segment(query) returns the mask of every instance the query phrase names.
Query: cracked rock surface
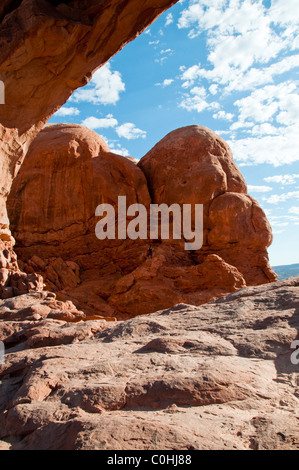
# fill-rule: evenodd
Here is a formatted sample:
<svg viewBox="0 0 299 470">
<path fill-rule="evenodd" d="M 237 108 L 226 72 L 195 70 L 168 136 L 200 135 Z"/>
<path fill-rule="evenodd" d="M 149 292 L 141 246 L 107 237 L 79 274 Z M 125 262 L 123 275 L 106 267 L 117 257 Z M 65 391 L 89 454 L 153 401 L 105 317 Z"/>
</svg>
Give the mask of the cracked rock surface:
<svg viewBox="0 0 299 470">
<path fill-rule="evenodd" d="M 220 300 L 197 307 L 181 303 L 172 308 L 122 322 L 110 323 L 90 321 L 71 324 L 56 323 L 52 334 L 65 340 L 56 344 L 30 343 L 34 335 L 19 344 L 18 350 L 7 350 L 5 364 L 0 367 L 0 448 L 23 449 L 137 449 L 299 449 L 299 366 L 291 362 L 291 344 L 298 338 L 299 324 L 299 277 L 267 285 L 242 289 Z M 40 329 L 39 341 L 43 334 L 47 337 L 46 321 L 54 321 L 48 318 Z"/>
</svg>

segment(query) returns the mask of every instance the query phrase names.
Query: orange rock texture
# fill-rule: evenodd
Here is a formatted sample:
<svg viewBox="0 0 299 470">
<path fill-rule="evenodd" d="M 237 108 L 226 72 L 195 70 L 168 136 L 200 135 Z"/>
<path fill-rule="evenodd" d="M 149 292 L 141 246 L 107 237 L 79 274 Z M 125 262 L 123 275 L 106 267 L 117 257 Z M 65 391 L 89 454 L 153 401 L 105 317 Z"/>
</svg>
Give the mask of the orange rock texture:
<svg viewBox="0 0 299 470">
<path fill-rule="evenodd" d="M 231 151 L 226 143 L 212 131 L 199 125 L 175 130 L 157 144 L 137 165 L 127 158 L 113 154 L 103 140 L 96 133 L 78 125 L 49 125 L 41 132 L 31 146 L 21 171 L 15 179 L 8 202 L 9 214 L 14 235 L 17 241 L 17 253 L 24 262 L 21 267 L 28 273 L 38 273 L 44 277 L 47 289 L 56 292 L 60 300 L 70 300 L 87 314 L 123 318 L 148 313 L 183 302 L 195 305 L 201 305 L 247 285 L 257 285 L 273 281 L 277 278 L 269 264 L 267 250 L 272 240 L 271 228 L 264 213 L 255 200 L 247 195 L 247 187 L 243 177 L 234 162 Z M 204 204 L 204 245 L 199 251 L 185 251 L 184 240 L 159 240 L 153 244 L 153 258 L 147 258 L 148 240 L 98 240 L 95 235 L 96 218 L 95 209 L 100 203 L 110 203 L 116 208 L 119 194 L 127 197 L 127 206 L 138 203 L 147 207 L 151 204 Z"/>
<path fill-rule="evenodd" d="M 134 39 L 162 13 L 178 0 L 112 0 L 2 0 L 0 7 L 0 79 L 5 84 L 5 105 L 0 105 L 0 239 L 6 246 L 0 251 L 9 250 L 10 256 L 15 257 L 12 248 L 14 242 L 10 232 L 6 206 L 6 201 L 13 179 L 19 171 L 30 144 L 48 120 L 67 100 L 76 89 L 88 83 L 95 71 L 103 65 L 129 42 Z M 0 297 L 2 288 L 11 287 L 10 274 L 6 280 L 0 279 Z M 22 274 L 18 268 L 17 273 Z"/>
</svg>

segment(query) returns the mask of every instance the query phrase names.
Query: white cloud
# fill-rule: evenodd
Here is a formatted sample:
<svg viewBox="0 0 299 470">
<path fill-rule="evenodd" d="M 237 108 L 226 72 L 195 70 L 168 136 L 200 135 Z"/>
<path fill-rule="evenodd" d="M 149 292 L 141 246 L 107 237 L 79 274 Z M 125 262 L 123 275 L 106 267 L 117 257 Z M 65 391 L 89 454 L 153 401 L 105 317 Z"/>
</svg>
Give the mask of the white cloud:
<svg viewBox="0 0 299 470">
<path fill-rule="evenodd" d="M 195 37 L 203 31 L 207 31 L 212 37 L 217 36 L 222 38 L 230 34 L 236 34 L 243 36 L 250 32 L 254 32 L 257 30 L 263 30 L 266 35 L 273 19 L 269 14 L 269 10 L 264 7 L 262 0 L 247 0 L 243 1 L 237 0 L 191 0 L 188 8 L 183 10 L 178 23 L 178 28 L 192 28 L 189 34 L 190 38 Z M 258 49 L 263 48 L 260 44 Z"/>
<path fill-rule="evenodd" d="M 212 95 L 216 95 L 218 92 L 218 85 L 216 84 L 212 84 L 209 88 L 209 90 Z"/>
<path fill-rule="evenodd" d="M 190 0 L 180 17 L 178 27 L 189 29 L 189 37 L 193 38 L 205 31 L 207 35 L 201 37 L 207 44 L 209 66 L 204 67 L 199 63 L 187 68 L 183 66 L 180 69 L 183 88 L 201 88 L 205 81 L 212 82 L 207 91 L 212 95 L 218 95 L 222 98 L 237 91 L 243 91 L 242 97 L 234 101 L 235 110 L 220 110 L 213 115 L 214 119 L 232 118 L 230 144 L 238 161 L 242 165 L 270 164 L 276 166 L 293 163 L 299 160 L 298 145 L 298 134 L 299 98 L 295 81 L 277 83 L 282 74 L 289 73 L 299 66 L 299 54 L 284 56 L 286 52 L 293 50 L 293 44 L 296 39 L 295 26 L 298 22 L 298 8 L 290 14 L 287 4 L 284 0 L 274 0 L 267 9 L 262 0 Z M 190 111 L 212 110 L 208 94 L 199 96 L 189 92 L 179 105 Z M 282 15 L 277 14 L 281 9 Z"/>
<path fill-rule="evenodd" d="M 171 49 L 169 47 L 168 49 L 164 49 L 160 51 L 161 56 L 162 55 L 167 55 L 165 54 L 171 55 L 175 52 Z"/>
<path fill-rule="evenodd" d="M 284 119 L 286 124 L 296 124 L 296 119 L 295 118 L 299 111 L 299 99 L 294 92 L 296 88 L 295 83 L 290 82 L 286 82 L 276 85 L 268 85 L 254 91 L 247 97 L 237 100 L 234 104 L 239 110 L 239 122 L 244 122 L 247 120 L 263 123 L 272 120 L 275 114 L 279 112 L 280 119 L 277 118 L 278 122 L 283 123 Z"/>
<path fill-rule="evenodd" d="M 166 79 L 161 83 L 157 83 L 156 86 L 168 87 L 169 86 L 174 82 L 174 79 Z"/>
<path fill-rule="evenodd" d="M 123 147 L 119 144 L 113 145 L 113 144 L 109 146 L 111 152 L 125 157 L 129 157 L 130 155 L 129 150 Z"/>
<path fill-rule="evenodd" d="M 60 117 L 72 116 L 76 116 L 80 114 L 80 110 L 78 108 L 72 107 L 61 107 L 55 114 L 55 116 Z"/>
<path fill-rule="evenodd" d="M 165 79 L 162 84 L 164 87 L 170 86 L 174 81 L 173 79 Z"/>
<path fill-rule="evenodd" d="M 299 104 L 299 98 L 296 92 L 296 83 L 288 81 L 275 85 L 268 85 L 254 91 L 247 97 L 237 100 L 234 104 L 238 109 L 238 118 L 230 127 L 231 131 L 251 129 L 249 137 L 239 139 L 233 138 L 231 145 L 235 153 L 236 159 L 244 163 L 253 164 L 269 163 L 277 167 L 286 164 L 290 164 L 299 160 L 298 143 L 299 125 L 298 127 Z"/>
<path fill-rule="evenodd" d="M 107 115 L 107 117 L 105 118 L 97 118 L 92 116 L 86 119 L 81 124 L 93 130 L 105 128 L 113 128 L 117 126 L 118 125 L 118 121 L 111 115 Z"/>
<path fill-rule="evenodd" d="M 298 6 L 293 10 L 289 7 L 289 3 L 284 0 L 274 0 L 268 9 L 262 0 L 190 0 L 189 6 L 182 11 L 178 24 L 179 29 L 189 28 L 189 38 L 193 38 L 206 31 L 206 44 L 209 51 L 208 57 L 211 67 L 205 68 L 197 67 L 197 76 L 225 86 L 225 93 L 241 90 L 253 89 L 258 86 L 273 82 L 273 77 L 290 70 L 299 65 L 299 56 L 295 54 L 291 56 L 278 59 L 278 53 L 295 50 L 295 41 L 299 43 L 298 12 Z M 294 5 L 298 0 L 290 0 Z M 271 61 L 276 61 L 270 65 L 266 65 Z"/>
<path fill-rule="evenodd" d="M 174 21 L 173 14 L 171 13 L 169 13 L 166 18 L 166 22 L 165 25 L 166 27 L 173 23 Z"/>
<path fill-rule="evenodd" d="M 184 82 L 182 86 L 185 88 L 187 88 L 191 86 L 196 82 L 194 81 L 200 77 L 200 72 L 201 68 L 200 64 L 191 67 L 187 69 L 185 68 L 181 68 L 181 71 L 183 71 L 183 73 L 180 79 Z"/>
<path fill-rule="evenodd" d="M 290 208 L 289 211 L 290 214 L 294 214 L 299 215 L 299 206 L 294 207 L 294 206 Z"/>
<path fill-rule="evenodd" d="M 280 215 L 276 216 L 270 215 L 269 220 L 273 228 L 274 228 L 273 233 L 281 233 L 282 231 L 277 230 L 280 228 L 288 227 L 293 224 L 294 225 L 298 225 L 299 221 L 299 217 L 296 215 Z M 290 209 L 289 212 L 291 211 Z"/>
<path fill-rule="evenodd" d="M 206 31 L 209 67 L 205 68 L 199 63 L 187 68 L 180 66 L 182 87 L 186 89 L 193 87 L 184 97 L 179 106 L 191 111 L 211 110 L 215 104 L 210 103 L 208 92 L 212 95 L 218 94 L 222 98 L 237 91 L 243 91 L 243 96 L 234 101 L 235 112 L 220 109 L 212 115 L 214 119 L 226 118 L 232 121 L 230 128 L 231 136 L 229 143 L 237 160 L 241 166 L 247 165 L 270 164 L 277 167 L 299 161 L 298 142 L 299 129 L 298 125 L 299 99 L 295 81 L 277 83 L 277 78 L 299 66 L 299 54 L 294 54 L 284 57 L 279 54 L 293 48 L 287 33 L 287 18 L 293 15 L 286 14 L 280 21 L 279 15 L 271 15 L 276 7 L 282 6 L 280 0 L 272 1 L 272 6 L 266 8 L 261 0 L 190 0 L 188 7 L 184 9 L 179 21 L 179 28 L 193 28 L 188 32 L 191 38 Z M 196 93 L 192 90 L 202 89 L 206 80 L 213 84 L 204 92 Z M 274 17 L 281 28 L 273 28 Z M 284 5 L 283 11 L 287 10 Z"/>
<path fill-rule="evenodd" d="M 264 180 L 265 181 L 268 183 L 278 183 L 284 185 L 290 185 L 295 184 L 297 179 L 299 179 L 299 174 L 295 174 L 289 175 L 291 174 L 287 174 L 285 175 L 277 175 L 269 177 L 265 177 Z"/>
<path fill-rule="evenodd" d="M 231 113 L 226 112 L 222 110 L 221 110 L 214 114 L 213 113 L 213 118 L 216 119 L 223 119 L 229 121 L 231 121 L 233 119 L 234 115 Z"/>
<path fill-rule="evenodd" d="M 248 192 L 251 193 L 255 192 L 256 193 L 264 193 L 272 191 L 272 188 L 268 186 L 260 186 L 248 185 Z"/>
<path fill-rule="evenodd" d="M 124 139 L 130 140 L 142 138 L 146 138 L 147 132 L 137 128 L 133 123 L 126 123 L 122 125 L 118 127 L 117 127 L 116 131 L 119 137 L 126 138 Z"/>
<path fill-rule="evenodd" d="M 125 91 L 125 84 L 123 83 L 121 74 L 117 71 L 112 71 L 110 63 L 107 63 L 94 74 L 89 86 L 76 91 L 72 97 L 72 101 L 79 102 L 89 102 L 95 104 L 109 105 L 110 104 L 114 105 L 120 100 L 120 93 Z"/>
<path fill-rule="evenodd" d="M 271 124 L 269 123 L 264 123 L 260 124 L 253 126 L 251 131 L 252 135 L 257 136 L 274 135 L 278 135 L 279 133 L 279 129 Z"/>
<path fill-rule="evenodd" d="M 220 105 L 216 102 L 208 103 L 206 99 L 207 95 L 206 89 L 203 87 L 195 87 L 191 89 L 189 94 L 184 94 L 183 99 L 178 106 L 189 111 L 196 111 L 199 113 L 206 109 L 219 109 Z"/>
<path fill-rule="evenodd" d="M 268 198 L 264 198 L 264 202 L 265 201 L 269 204 L 277 204 L 281 202 L 285 202 L 291 199 L 299 200 L 299 191 L 294 191 L 292 192 L 285 193 L 278 195 L 273 195 Z"/>
<path fill-rule="evenodd" d="M 244 72 L 237 71 L 235 70 L 233 75 L 226 81 L 227 85 L 224 92 L 228 93 L 234 91 L 240 91 L 253 89 L 259 86 L 273 83 L 274 78 L 295 68 L 299 66 L 299 55 L 297 54 L 282 59 L 269 66 L 256 68 L 257 67 L 252 67 Z M 217 76 L 216 78 L 221 81 L 221 77 Z"/>
<path fill-rule="evenodd" d="M 151 41 L 150 40 L 149 45 L 152 45 L 157 46 L 160 42 L 160 40 L 153 40 L 155 41 Z"/>
<path fill-rule="evenodd" d="M 276 216 L 270 215 L 269 220 L 272 222 L 276 223 L 280 223 L 284 221 L 291 222 L 295 222 L 299 221 L 299 217 L 292 215 L 280 215 Z"/>
<path fill-rule="evenodd" d="M 299 107 L 299 95 L 295 93 L 289 93 L 281 96 L 279 102 L 279 106 L 280 112 L 276 118 L 277 122 L 281 123 L 285 125 L 290 125 L 298 123 Z"/>
<path fill-rule="evenodd" d="M 282 127 L 278 128 L 278 134 L 255 137 L 256 136 L 229 140 L 228 143 L 232 149 L 235 159 L 240 163 L 248 165 L 270 164 L 276 167 L 293 163 L 299 160 L 298 149 L 298 130 L 297 126 L 291 126 L 286 128 Z"/>
<path fill-rule="evenodd" d="M 267 209 L 265 208 L 263 209 L 265 213 L 268 218 L 271 216 L 272 210 L 273 209 Z"/>
<path fill-rule="evenodd" d="M 297 0 L 288 0 L 287 2 L 284 0 L 272 0 L 272 3 L 270 11 L 271 20 L 277 24 L 284 25 L 288 26 L 293 24 L 297 30 L 299 29 L 298 20 L 298 4 Z"/>
<path fill-rule="evenodd" d="M 299 54 L 295 54 L 277 61 L 269 66 L 266 66 L 262 63 L 257 63 L 257 66 L 252 66 L 242 69 L 234 62 L 229 66 L 225 63 L 220 62 L 211 69 L 202 68 L 200 63 L 180 71 L 185 72 L 180 79 L 185 80 L 185 87 L 192 86 L 196 79 L 206 79 L 224 87 L 224 93 L 227 94 L 238 91 L 252 90 L 259 86 L 273 83 L 275 78 L 294 69 L 299 66 Z M 239 55 L 242 56 L 242 48 L 240 48 Z"/>
<path fill-rule="evenodd" d="M 250 128 L 254 127 L 254 123 L 250 122 L 245 122 L 235 121 L 230 127 L 231 130 L 233 131 L 237 130 L 241 128 Z"/>
<path fill-rule="evenodd" d="M 106 142 L 108 146 L 110 151 L 113 153 L 127 157 L 129 156 L 129 152 L 126 148 L 122 147 L 120 143 L 118 141 L 114 140 L 110 140 L 105 137 L 106 136 L 101 135 L 102 139 Z"/>
<path fill-rule="evenodd" d="M 160 63 L 162 66 L 164 63 L 168 58 L 168 56 L 163 56 L 165 57 L 161 57 L 159 60 L 158 58 L 156 59 L 155 60 L 156 63 Z"/>
<path fill-rule="evenodd" d="M 273 221 L 270 220 L 271 225 L 275 227 L 285 227 L 289 226 L 289 222 L 285 222 Z"/>
</svg>

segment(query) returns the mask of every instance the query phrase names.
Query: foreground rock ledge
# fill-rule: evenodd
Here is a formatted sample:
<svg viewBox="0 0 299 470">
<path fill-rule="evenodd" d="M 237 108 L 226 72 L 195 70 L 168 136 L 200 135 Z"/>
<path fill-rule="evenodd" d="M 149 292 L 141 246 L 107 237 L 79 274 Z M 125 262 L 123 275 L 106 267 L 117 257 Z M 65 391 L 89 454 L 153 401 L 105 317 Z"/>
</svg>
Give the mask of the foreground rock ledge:
<svg viewBox="0 0 299 470">
<path fill-rule="evenodd" d="M 198 307 L 180 304 L 170 309 L 115 324 L 106 324 L 81 341 L 79 333 L 74 340 L 75 331 L 70 335 L 65 334 L 65 345 L 29 349 L 28 340 L 19 345 L 20 351 L 6 354 L 6 363 L 0 369 L 0 448 L 21 449 L 104 449 L 108 450 L 203 449 L 299 449 L 299 366 L 291 363 L 291 343 L 298 338 L 299 324 L 299 277 L 262 286 L 242 289 L 218 301 Z M 70 325 L 73 329 L 88 328 L 88 322 Z M 57 322 L 56 327 L 57 334 L 70 326 Z"/>
</svg>

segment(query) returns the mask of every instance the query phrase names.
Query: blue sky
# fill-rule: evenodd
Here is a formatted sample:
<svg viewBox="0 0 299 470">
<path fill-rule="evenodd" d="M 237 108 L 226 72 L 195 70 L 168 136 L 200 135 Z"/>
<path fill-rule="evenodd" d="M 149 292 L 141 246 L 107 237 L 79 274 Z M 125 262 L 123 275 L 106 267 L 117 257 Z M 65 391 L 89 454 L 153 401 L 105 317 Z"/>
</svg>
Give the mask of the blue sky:
<svg viewBox="0 0 299 470">
<path fill-rule="evenodd" d="M 271 265 L 299 263 L 299 97 L 298 92 L 299 48 L 299 15 L 298 0 L 181 0 L 95 74 L 89 85 L 76 91 L 70 99 L 49 122 L 81 123 L 102 135 L 112 151 L 140 159 L 169 132 L 180 127 L 195 124 L 207 126 L 225 139 L 231 147 L 236 161 L 247 181 L 250 194 L 257 199 L 267 214 L 274 232 L 274 242 L 269 251 Z"/>
</svg>

